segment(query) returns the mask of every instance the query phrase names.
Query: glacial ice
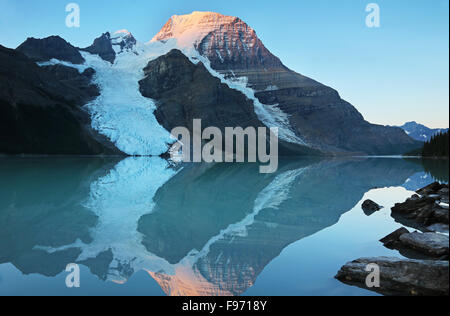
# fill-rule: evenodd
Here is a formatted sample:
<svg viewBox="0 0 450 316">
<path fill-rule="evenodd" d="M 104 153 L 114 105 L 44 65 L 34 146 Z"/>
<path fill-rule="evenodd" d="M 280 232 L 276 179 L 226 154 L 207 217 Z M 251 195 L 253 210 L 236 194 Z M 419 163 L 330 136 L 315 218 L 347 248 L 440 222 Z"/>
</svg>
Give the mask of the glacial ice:
<svg viewBox="0 0 450 316">
<path fill-rule="evenodd" d="M 98 56 L 87 52 L 80 52 L 85 60 L 85 64 L 77 65 L 55 59 L 45 62 L 38 63 L 40 67 L 59 64 L 75 68 L 81 73 L 86 69 L 92 67 L 96 72 L 93 80 L 99 87 L 102 95 L 84 106 L 91 115 L 92 127 L 101 134 L 107 137 L 123 152 L 132 156 L 158 156 L 167 152 L 171 144 L 175 141 L 171 134 L 158 123 L 154 114 L 156 108 L 153 100 L 143 97 L 139 90 L 139 81 L 144 78 L 143 70 L 149 61 L 169 52 L 174 46 L 172 41 L 144 44 L 139 43 L 135 45 L 134 49 L 122 51 L 117 55 L 114 64 L 105 61 Z"/>
<path fill-rule="evenodd" d="M 110 139 L 120 150 L 130 155 L 141 156 L 157 156 L 166 152 L 173 140 L 169 132 L 158 123 L 154 114 L 156 108 L 153 100 L 143 97 L 139 90 L 139 82 L 144 76 L 143 69 L 151 58 L 155 58 L 161 54 L 153 54 L 151 47 L 142 47 L 137 56 L 134 52 L 127 51 L 118 55 L 113 65 L 97 56 L 85 52 L 81 53 L 86 60 L 86 64 L 96 70 L 94 81 L 100 88 L 101 94 L 98 98 L 86 105 L 86 107 L 91 115 L 93 128 Z M 158 49 L 162 45 L 154 45 Z"/>
</svg>

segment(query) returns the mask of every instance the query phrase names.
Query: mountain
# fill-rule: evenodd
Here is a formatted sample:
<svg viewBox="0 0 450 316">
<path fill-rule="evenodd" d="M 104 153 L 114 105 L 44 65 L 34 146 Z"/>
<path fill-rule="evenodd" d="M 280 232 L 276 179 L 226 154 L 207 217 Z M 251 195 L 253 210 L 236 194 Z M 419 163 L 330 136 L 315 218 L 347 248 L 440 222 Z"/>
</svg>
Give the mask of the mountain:
<svg viewBox="0 0 450 316">
<path fill-rule="evenodd" d="M 338 92 L 326 86 L 289 69 L 275 56 L 268 50 L 257 36 L 255 31 L 240 19 L 211 12 L 195 12 L 189 15 L 172 16 L 151 42 L 172 40 L 177 40 L 177 46 L 189 55 L 193 50 L 207 59 L 211 67 L 230 81 L 240 81 L 252 89 L 256 98 L 267 107 L 274 108 L 288 117 L 288 124 L 295 134 L 310 146 L 328 152 L 356 152 L 370 154 L 398 154 L 421 146 L 411 139 L 400 129 L 370 124 L 363 117 L 352 105 L 340 98 Z"/>
<path fill-rule="evenodd" d="M 31 67 L 37 72 L 45 71 L 49 84 L 60 82 L 56 66 L 76 69 L 75 78 L 63 81 L 68 90 L 79 89 L 77 77 L 89 68 L 88 86 L 96 86 L 100 95 L 86 98 L 77 103 L 77 110 L 88 116 L 87 120 L 95 132 L 115 145 L 117 151 L 130 155 L 160 155 L 165 153 L 173 140 L 169 132 L 173 127 L 181 125 L 189 128 L 194 118 L 201 118 L 208 126 L 229 127 L 263 126 L 279 128 L 280 145 L 282 154 L 299 155 L 324 153 L 335 155 L 366 154 L 370 155 L 401 154 L 419 148 L 421 144 L 406 135 L 402 129 L 371 124 L 349 103 L 341 99 L 337 91 L 289 69 L 266 48 L 253 29 L 240 19 L 211 12 L 195 12 L 189 15 L 171 17 L 161 30 L 150 42 L 140 43 L 126 30 L 104 33 L 87 48 L 77 48 L 59 37 L 53 36 L 43 39 L 28 39 L 15 50 L 26 55 L 30 62 L 37 62 L 41 70 Z M 26 94 L 26 90 L 16 90 L 11 98 Z M 84 87 L 83 93 L 91 89 Z"/>
<path fill-rule="evenodd" d="M 225 128 L 231 126 L 238 126 L 243 128 L 252 127 L 256 128 L 265 126 L 255 113 L 254 103 L 239 91 L 231 88 L 210 73 L 203 63 L 194 64 L 179 50 L 175 49 L 164 55 L 149 62 L 144 69 L 145 78 L 139 82 L 142 95 L 156 101 L 158 105 L 155 112 L 156 119 L 167 131 L 180 126 L 187 127 L 193 134 L 193 119 L 201 119 L 203 127 L 213 126 L 219 128 L 224 135 Z M 279 152 L 284 155 L 307 154 L 318 154 L 309 148 L 298 144 L 294 144 L 281 140 L 279 144 Z"/>
<path fill-rule="evenodd" d="M 99 135 L 91 128 L 90 117 L 81 107 L 84 103 L 97 97 L 99 92 L 96 86 L 91 84 L 91 79 L 94 73 L 94 69 L 86 69 L 81 73 L 73 68 L 59 65 L 40 67 L 33 61 L 17 50 L 13 50 L 0 46 L 0 154 L 76 154 L 90 155 L 119 153 L 110 142 Z"/>
<path fill-rule="evenodd" d="M 450 129 L 432 129 L 413 121 L 414 122 L 410 122 L 406 123 L 402 126 L 400 126 L 408 135 L 414 139 L 422 142 L 426 142 L 431 140 L 432 136 L 434 136 L 438 134 L 447 132 Z"/>
</svg>

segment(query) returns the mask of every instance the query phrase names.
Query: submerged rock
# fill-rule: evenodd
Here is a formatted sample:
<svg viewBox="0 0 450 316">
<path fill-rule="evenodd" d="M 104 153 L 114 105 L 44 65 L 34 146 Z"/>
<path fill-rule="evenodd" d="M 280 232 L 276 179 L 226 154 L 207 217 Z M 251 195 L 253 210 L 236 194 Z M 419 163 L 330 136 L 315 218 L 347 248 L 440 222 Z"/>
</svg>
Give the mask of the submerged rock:
<svg viewBox="0 0 450 316">
<path fill-rule="evenodd" d="M 374 258 L 362 258 L 346 264 L 340 270 L 336 276 L 337 279 L 347 284 L 357 286 L 361 288 L 377 292 L 384 295 L 423 296 L 427 295 L 432 296 L 445 296 L 449 294 L 449 261 L 409 260 L 396 258 L 382 257 Z M 379 266 L 380 270 L 380 287 L 376 288 L 368 288 L 366 284 L 366 280 L 370 273 L 366 271 L 369 264 L 375 264 Z"/>
<path fill-rule="evenodd" d="M 363 202 L 362 207 L 363 210 L 367 216 L 369 216 L 378 211 L 382 209 L 383 207 L 379 205 L 375 202 L 371 200 L 367 200 Z"/>
</svg>

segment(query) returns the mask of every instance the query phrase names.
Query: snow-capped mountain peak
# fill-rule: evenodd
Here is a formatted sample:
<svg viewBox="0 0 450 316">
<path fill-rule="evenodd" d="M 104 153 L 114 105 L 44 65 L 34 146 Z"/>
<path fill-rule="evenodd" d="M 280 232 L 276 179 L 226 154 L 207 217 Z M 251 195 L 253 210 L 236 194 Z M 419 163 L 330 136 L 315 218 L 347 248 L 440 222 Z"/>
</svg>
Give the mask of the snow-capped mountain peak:
<svg viewBox="0 0 450 316">
<path fill-rule="evenodd" d="M 261 121 L 269 127 L 279 127 L 279 139 L 302 145 L 307 145 L 290 127 L 288 116 L 275 105 L 263 105 L 255 96 L 255 90 L 250 86 L 248 69 L 254 69 L 253 73 L 260 71 L 267 73 L 270 68 L 275 74 L 276 70 L 284 69 L 280 60 L 269 52 L 257 36 L 254 30 L 239 18 L 212 12 L 202 12 L 196 11 L 187 15 L 173 15 L 155 37 L 151 40 L 150 44 L 163 43 L 169 44 L 169 42 L 179 49 L 194 62 L 201 61 L 212 74 L 233 89 L 240 91 L 250 99 L 254 101 L 255 111 Z M 265 90 L 269 86 L 262 82 Z"/>
<path fill-rule="evenodd" d="M 213 12 L 202 12 L 196 11 L 187 15 L 173 15 L 156 36 L 150 42 L 163 41 L 173 38 L 177 39 L 177 46 L 181 48 L 188 48 L 195 47 L 210 33 L 221 28 L 223 26 L 240 20 L 236 17 L 228 16 Z"/>
<path fill-rule="evenodd" d="M 115 34 L 112 35 L 126 37 L 132 36 L 132 35 L 128 30 L 124 29 L 121 29 L 123 30 L 119 30 L 113 33 Z"/>
<path fill-rule="evenodd" d="M 414 122 L 408 122 L 401 126 L 399 127 L 401 128 L 412 138 L 419 141 L 425 142 L 430 140 L 435 135 L 440 133 L 444 133 L 448 131 L 448 127 L 447 129 L 441 128 L 443 129 L 433 129 L 426 126 L 413 121 Z"/>
<path fill-rule="evenodd" d="M 115 52 L 118 53 L 128 50 L 132 50 L 134 46 L 135 46 L 137 42 L 136 40 L 130 32 L 124 29 L 123 30 L 119 30 L 114 33 L 113 34 L 110 39 L 111 39 L 111 43 Z"/>
</svg>

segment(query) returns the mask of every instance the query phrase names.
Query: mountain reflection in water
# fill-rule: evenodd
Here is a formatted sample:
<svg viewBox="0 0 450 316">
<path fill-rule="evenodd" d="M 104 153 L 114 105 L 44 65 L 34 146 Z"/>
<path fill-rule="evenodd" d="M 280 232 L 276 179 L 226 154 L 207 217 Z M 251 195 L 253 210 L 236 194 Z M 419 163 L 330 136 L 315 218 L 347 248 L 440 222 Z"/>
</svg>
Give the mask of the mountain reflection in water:
<svg viewBox="0 0 450 316">
<path fill-rule="evenodd" d="M 160 158 L 93 159 L 73 158 L 5 158 L 0 160 L 0 263 L 11 263 L 25 275 L 34 274 L 54 277 L 65 271 L 66 264 L 74 262 L 85 266 L 101 280 L 124 284 L 138 271 L 144 270 L 156 280 L 167 295 L 242 295 L 252 286 L 265 267 L 288 246 L 337 223 L 342 215 L 352 209 L 370 189 L 406 185 L 410 190 L 414 188 L 414 175 L 424 171 L 420 164 L 411 160 L 395 159 L 375 159 L 329 160 L 307 159 L 281 161 L 279 169 L 275 174 L 259 174 L 259 164 L 195 164 L 177 167 Z M 418 177 L 423 185 L 424 177 Z"/>
</svg>

